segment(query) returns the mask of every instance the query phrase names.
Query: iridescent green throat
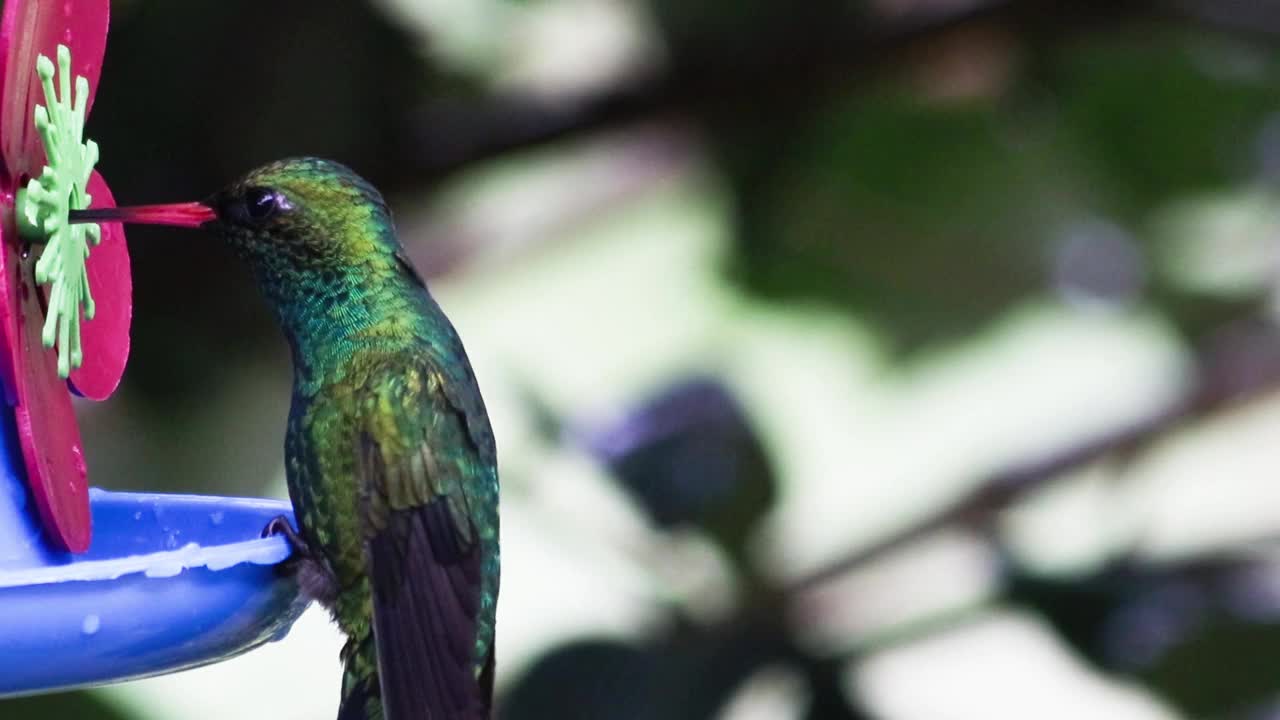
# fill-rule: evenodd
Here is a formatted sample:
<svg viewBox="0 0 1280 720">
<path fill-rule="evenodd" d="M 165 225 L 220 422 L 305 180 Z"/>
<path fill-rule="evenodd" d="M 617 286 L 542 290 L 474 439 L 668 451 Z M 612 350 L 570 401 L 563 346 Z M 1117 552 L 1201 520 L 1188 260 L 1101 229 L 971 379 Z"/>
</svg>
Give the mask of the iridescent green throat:
<svg viewBox="0 0 1280 720">
<path fill-rule="evenodd" d="M 307 390 L 338 379 L 354 354 L 393 352 L 430 340 L 431 328 L 424 327 L 435 306 L 415 272 L 404 259 L 386 204 L 375 189 L 343 167 L 318 161 L 292 160 L 268 165 L 209 200 L 219 211 L 217 230 L 250 265 L 265 296 L 285 332 L 292 349 L 299 390 Z M 244 197 L 258 197 L 272 214 L 267 218 L 240 216 L 255 213 L 255 203 L 245 203 Z"/>
</svg>

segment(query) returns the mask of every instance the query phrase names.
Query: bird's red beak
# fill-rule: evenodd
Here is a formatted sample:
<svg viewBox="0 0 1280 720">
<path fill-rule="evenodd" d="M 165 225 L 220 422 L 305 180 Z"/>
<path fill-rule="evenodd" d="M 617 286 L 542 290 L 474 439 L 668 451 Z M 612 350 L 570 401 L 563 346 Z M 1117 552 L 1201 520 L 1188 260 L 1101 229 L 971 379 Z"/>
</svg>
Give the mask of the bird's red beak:
<svg viewBox="0 0 1280 720">
<path fill-rule="evenodd" d="M 81 210 L 72 210 L 69 214 L 69 223 L 101 222 L 113 222 L 191 227 L 199 227 L 217 218 L 216 213 L 210 206 L 198 202 L 107 208 L 93 208 Z"/>
</svg>

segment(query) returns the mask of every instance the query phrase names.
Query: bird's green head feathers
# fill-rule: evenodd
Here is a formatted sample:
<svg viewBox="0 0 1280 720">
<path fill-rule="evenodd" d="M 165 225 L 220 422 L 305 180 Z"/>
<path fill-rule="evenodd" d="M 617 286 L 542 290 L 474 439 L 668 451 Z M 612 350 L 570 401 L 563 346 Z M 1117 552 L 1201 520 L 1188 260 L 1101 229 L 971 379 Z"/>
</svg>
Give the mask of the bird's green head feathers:
<svg viewBox="0 0 1280 720">
<path fill-rule="evenodd" d="M 344 165 L 315 158 L 295 158 L 275 162 L 250 172 L 206 201 L 218 217 L 205 226 L 219 235 L 260 270 L 274 270 L 292 274 L 336 269 L 341 266 L 359 265 L 371 257 L 390 255 L 397 250 L 389 212 L 380 192 Z"/>
<path fill-rule="evenodd" d="M 378 295 L 407 291 L 414 293 L 424 285 L 406 258 L 397 239 L 385 200 L 372 185 L 341 164 L 316 158 L 304 157 L 278 161 L 254 170 L 202 202 L 82 210 L 71 214 L 71 222 L 111 221 L 203 227 L 221 237 L 248 262 L 268 298 L 286 325 L 295 324 L 304 315 L 315 319 L 318 313 L 326 317 L 330 309 L 345 307 L 350 311 L 326 322 L 359 319 L 351 308 L 353 301 L 373 302 Z"/>
<path fill-rule="evenodd" d="M 284 314 L 300 304 L 312 304 L 319 298 L 330 300 L 406 287 L 422 282 L 406 259 L 397 239 L 387 205 L 377 189 L 343 165 L 328 160 L 306 157 L 278 161 L 253 170 L 203 202 L 217 215 L 202 226 L 220 236 L 249 263 L 268 298 Z"/>
</svg>

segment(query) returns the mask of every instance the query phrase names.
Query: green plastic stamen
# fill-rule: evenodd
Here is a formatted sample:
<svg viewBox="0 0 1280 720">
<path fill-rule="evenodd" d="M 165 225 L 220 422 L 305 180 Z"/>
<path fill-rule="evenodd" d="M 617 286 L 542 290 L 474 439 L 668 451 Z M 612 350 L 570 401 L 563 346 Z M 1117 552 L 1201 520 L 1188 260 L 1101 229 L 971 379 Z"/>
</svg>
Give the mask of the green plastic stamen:
<svg viewBox="0 0 1280 720">
<path fill-rule="evenodd" d="M 97 143 L 82 140 L 89 89 L 86 77 L 76 76 L 74 99 L 71 93 L 70 50 L 59 44 L 57 51 L 59 94 L 54 87 L 55 65 L 44 55 L 38 56 L 36 68 L 48 107 L 35 106 L 34 121 L 44 143 L 48 162 L 39 178 L 31 179 L 24 193 L 20 190 L 17 199 L 20 233 L 34 241 L 46 240 L 46 246 L 35 267 L 36 282 L 51 285 L 47 313 L 42 333 L 44 347 L 58 346 L 58 373 L 64 378 L 83 361 L 80 336 L 81 309 L 85 320 L 92 320 L 95 310 L 85 266 L 90 244 L 95 245 L 101 241 L 100 228 L 94 223 L 68 223 L 69 210 L 87 208 L 92 199 L 85 188 L 98 157 Z"/>
</svg>

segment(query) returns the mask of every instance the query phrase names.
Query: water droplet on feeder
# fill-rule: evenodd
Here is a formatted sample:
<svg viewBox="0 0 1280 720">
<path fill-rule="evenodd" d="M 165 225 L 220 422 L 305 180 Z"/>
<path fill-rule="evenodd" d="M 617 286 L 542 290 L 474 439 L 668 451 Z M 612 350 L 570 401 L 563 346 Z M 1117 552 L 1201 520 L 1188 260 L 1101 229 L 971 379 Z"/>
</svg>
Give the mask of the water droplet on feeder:
<svg viewBox="0 0 1280 720">
<path fill-rule="evenodd" d="M 101 625 L 101 621 L 99 616 L 95 614 L 90 614 L 83 619 L 82 626 L 82 633 L 86 635 L 95 635 L 99 630 Z"/>
<path fill-rule="evenodd" d="M 210 515 L 210 520 L 212 524 L 216 526 L 221 524 L 225 518 L 225 512 L 221 511 L 217 511 Z"/>
</svg>

